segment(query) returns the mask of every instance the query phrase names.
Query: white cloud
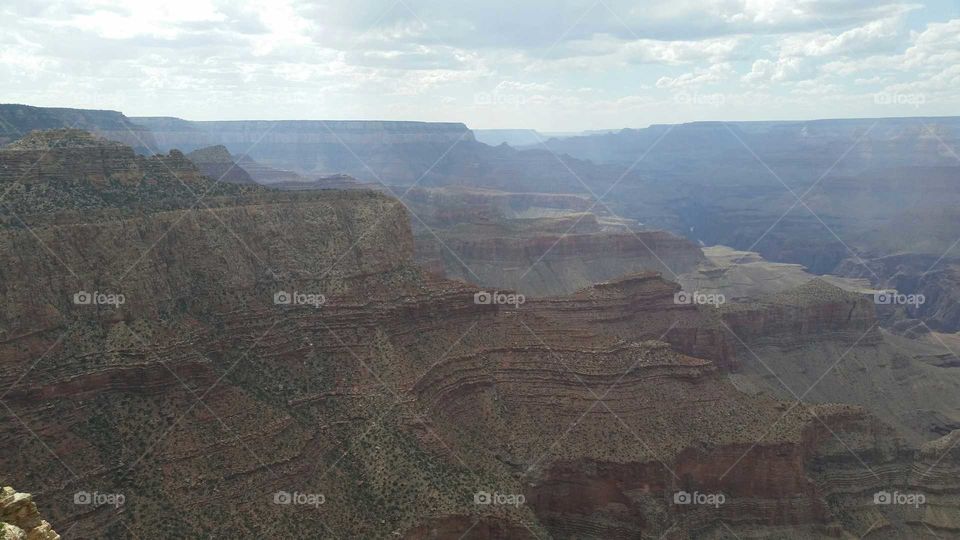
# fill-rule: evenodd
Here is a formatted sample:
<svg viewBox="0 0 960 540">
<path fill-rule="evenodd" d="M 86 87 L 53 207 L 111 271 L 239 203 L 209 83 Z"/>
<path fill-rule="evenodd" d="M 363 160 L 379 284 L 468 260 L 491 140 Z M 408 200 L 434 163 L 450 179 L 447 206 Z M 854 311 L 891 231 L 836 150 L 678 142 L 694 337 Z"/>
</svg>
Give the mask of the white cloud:
<svg viewBox="0 0 960 540">
<path fill-rule="evenodd" d="M 176 0 L 172 2 L 103 0 L 7 0 L 0 7 L 5 29 L 0 35 L 0 75 L 7 100 L 45 105 L 114 108 L 133 114 L 166 114 L 197 118 L 417 118 L 551 128 L 587 128 L 611 122 L 634 125 L 676 118 L 666 111 L 675 93 L 722 94 L 728 99 L 720 112 L 745 118 L 778 115 L 784 111 L 749 99 L 757 90 L 786 99 L 796 111 L 815 110 L 831 96 L 852 96 L 885 88 L 928 93 L 931 102 L 956 97 L 960 59 L 960 20 L 945 21 L 945 13 L 892 0 L 674 0 L 666 2 L 571 0 L 487 0 L 481 3 L 440 0 L 248 0 Z M 526 105 L 493 115 L 466 107 L 478 92 L 517 96 Z M 817 116 L 841 115 L 824 111 Z"/>
<path fill-rule="evenodd" d="M 716 83 L 726 80 L 735 72 L 730 63 L 721 63 L 712 65 L 708 68 L 698 68 L 691 72 L 675 77 L 664 76 L 657 80 L 656 85 L 657 88 L 670 88 L 700 86 L 705 84 Z"/>
<path fill-rule="evenodd" d="M 810 69 L 803 59 L 796 57 L 786 57 L 774 61 L 763 59 L 757 60 L 752 64 L 751 71 L 743 77 L 743 81 L 749 83 L 776 83 L 800 80 L 811 73 Z"/>
</svg>

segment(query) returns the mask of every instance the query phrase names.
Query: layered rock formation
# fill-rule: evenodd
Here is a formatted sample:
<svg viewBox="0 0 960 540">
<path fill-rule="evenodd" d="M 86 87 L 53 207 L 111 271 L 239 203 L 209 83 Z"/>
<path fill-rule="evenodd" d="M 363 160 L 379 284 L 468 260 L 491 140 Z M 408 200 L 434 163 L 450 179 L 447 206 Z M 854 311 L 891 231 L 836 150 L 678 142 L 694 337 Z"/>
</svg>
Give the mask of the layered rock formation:
<svg viewBox="0 0 960 540">
<path fill-rule="evenodd" d="M 248 172 L 239 165 L 237 161 L 223 145 L 218 145 L 195 150 L 185 156 L 198 166 L 202 173 L 216 181 L 238 184 L 255 184 L 254 180 Z"/>
<path fill-rule="evenodd" d="M 0 184 L 3 188 L 4 198 L 0 216 L 6 223 L 21 226 L 33 223 L 72 219 L 67 216 L 81 212 L 101 211 L 115 214 L 178 208 L 188 206 L 205 196 L 232 195 L 258 191 L 255 186 L 241 188 L 209 179 L 179 151 L 149 157 L 137 156 L 130 147 L 92 135 L 84 131 L 63 129 L 35 132 L 0 149 Z"/>
<path fill-rule="evenodd" d="M 650 272 L 597 285 L 573 294 L 519 302 L 478 297 L 478 287 L 433 277 L 416 266 L 410 218 L 400 201 L 367 191 L 262 192 L 233 186 L 196 207 L 186 196 L 181 204 L 127 211 L 64 212 L 21 228 L 7 223 L 0 230 L 0 294 L 5 307 L 0 324 L 0 399 L 15 415 L 0 417 L 0 466 L 11 483 L 34 491 L 56 529 L 83 537 L 252 537 L 631 538 L 643 536 L 863 536 L 879 525 L 891 534 L 914 535 L 927 526 L 948 535 L 960 532 L 958 453 L 951 435 L 921 448 L 903 442 L 863 409 L 840 405 L 793 407 L 768 395 L 743 393 L 726 376 L 743 362 L 717 308 L 675 303 L 678 286 Z M 910 507 L 873 505 L 878 489 L 920 492 L 929 498 L 920 515 Z M 48 148 L 51 172 L 70 164 L 73 148 Z M 767 310 L 761 329 L 777 328 L 778 315 Z M 701 495 L 721 495 L 719 505 L 701 504 Z M 818 322 L 828 316 L 817 309 L 800 309 Z M 36 181 L 59 186 L 59 175 Z"/>
<path fill-rule="evenodd" d="M 488 287 L 511 289 L 533 297 L 571 293 L 595 283 L 642 271 L 659 271 L 669 275 L 690 270 L 706 260 L 699 249 L 687 240 L 666 232 L 640 229 L 634 224 L 610 215 L 588 197 L 567 194 L 523 193 L 469 189 L 416 189 L 407 191 L 403 198 L 413 214 L 417 244 L 417 260 L 431 272 Z"/>
<path fill-rule="evenodd" d="M 740 369 L 733 377 L 739 388 L 749 392 L 763 391 L 786 400 L 796 400 L 802 396 L 806 402 L 846 403 L 865 407 L 895 429 L 898 435 L 918 445 L 943 436 L 960 426 L 960 372 L 956 368 L 952 352 L 941 342 L 923 342 L 894 335 L 880 329 L 881 320 L 875 315 L 885 307 L 875 305 L 873 295 L 838 288 L 818 278 L 780 293 L 759 296 L 755 301 L 727 303 L 718 310 L 735 340 Z"/>
<path fill-rule="evenodd" d="M 133 148 L 139 153 L 152 153 L 157 148 L 157 144 L 149 130 L 133 122 L 118 111 L 59 108 L 35 107 L 17 104 L 0 104 L 0 146 L 21 138 L 35 130 L 45 130 L 67 128 L 84 130 L 98 134 L 110 140 L 118 141 Z"/>
<path fill-rule="evenodd" d="M 51 527 L 47 521 L 43 520 L 30 494 L 16 492 L 12 487 L 3 487 L 0 493 L 0 537 L 9 540 L 57 540 L 61 538 Z"/>
</svg>

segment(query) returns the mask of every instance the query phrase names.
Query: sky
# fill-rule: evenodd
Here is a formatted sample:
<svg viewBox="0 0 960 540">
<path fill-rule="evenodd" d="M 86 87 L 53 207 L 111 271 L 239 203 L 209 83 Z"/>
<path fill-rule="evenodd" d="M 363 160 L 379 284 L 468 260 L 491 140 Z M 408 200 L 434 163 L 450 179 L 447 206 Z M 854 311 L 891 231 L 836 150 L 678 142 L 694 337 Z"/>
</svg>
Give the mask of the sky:
<svg viewBox="0 0 960 540">
<path fill-rule="evenodd" d="M 634 127 L 701 120 L 779 120 L 825 118 L 960 115 L 960 0 L 909 2 L 878 0 L 678 0 L 651 2 L 639 0 L 232 0 L 103 1 L 97 0 L 1 0 L 0 5 L 0 102 L 119 110 L 130 116 L 174 116 L 194 120 L 235 119 L 334 119 L 460 121 L 473 128 L 533 128 L 548 132 Z"/>
</svg>

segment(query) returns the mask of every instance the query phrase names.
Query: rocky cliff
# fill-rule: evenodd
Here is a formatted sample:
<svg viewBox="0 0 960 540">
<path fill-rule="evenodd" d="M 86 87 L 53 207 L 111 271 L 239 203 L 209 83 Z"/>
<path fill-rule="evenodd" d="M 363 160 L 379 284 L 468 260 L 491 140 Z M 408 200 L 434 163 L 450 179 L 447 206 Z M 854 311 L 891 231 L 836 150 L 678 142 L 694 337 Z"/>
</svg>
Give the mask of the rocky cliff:
<svg viewBox="0 0 960 540">
<path fill-rule="evenodd" d="M 9 540 L 57 540 L 61 538 L 51 527 L 47 521 L 43 520 L 30 494 L 16 492 L 12 487 L 3 487 L 0 497 L 0 537 Z"/>
<path fill-rule="evenodd" d="M 255 184 L 253 178 L 237 161 L 223 145 L 218 145 L 195 150 L 185 156 L 196 165 L 204 175 L 216 181 L 238 184 Z"/>
<path fill-rule="evenodd" d="M 93 211 L 117 214 L 189 207 L 204 196 L 233 195 L 256 192 L 261 188 L 235 186 L 210 179 L 179 151 L 148 157 L 138 156 L 130 147 L 95 136 L 85 131 L 64 129 L 35 132 L 0 149 L 0 184 L 3 188 L 4 198 L 0 216 L 6 223 L 21 226 L 36 223 L 79 218 L 79 214 Z"/>
<path fill-rule="evenodd" d="M 659 271 L 668 275 L 693 269 L 706 260 L 698 247 L 682 238 L 663 231 L 642 230 L 635 224 L 611 215 L 589 197 L 567 194 L 541 193 L 523 193 L 461 188 L 415 188 L 406 193 L 404 200 L 415 217 L 416 259 L 426 268 L 440 275 L 494 288 L 513 289 L 530 296 L 545 296 L 571 293 L 595 283 L 645 271 Z"/>
<path fill-rule="evenodd" d="M 309 537 L 574 538 L 691 537 L 724 535 L 813 537 L 868 534 L 882 513 L 892 534 L 915 535 L 928 526 L 947 535 L 958 533 L 957 452 L 949 438 L 921 448 L 903 443 L 864 410 L 850 406 L 795 407 L 766 395 L 740 392 L 727 378 L 737 362 L 715 308 L 674 303 L 678 286 L 650 273 L 600 284 L 570 295 L 511 303 L 509 294 L 478 296 L 478 287 L 425 275 L 414 262 L 414 237 L 407 212 L 397 200 L 369 191 L 327 191 L 289 193 L 231 191 L 182 205 L 110 211 L 104 199 L 93 212 L 61 212 L 57 217 L 0 227 L 0 294 L 5 307 L 0 325 L 0 399 L 11 414 L 0 418 L 3 482 L 30 488 L 56 528 L 80 537 Z M 909 507 L 874 505 L 874 493 L 879 489 L 922 492 L 930 502 L 919 515 Z M 53 147 L 46 170 L 61 171 L 75 150 Z M 55 186 L 63 182 L 57 174 L 35 181 Z"/>
<path fill-rule="evenodd" d="M 0 104 L 0 146 L 21 138 L 33 131 L 70 128 L 89 131 L 114 141 L 118 141 L 133 148 L 139 153 L 145 154 L 155 152 L 157 144 L 149 130 L 135 123 L 120 112 L 105 110 L 34 107 L 20 104 Z"/>
</svg>

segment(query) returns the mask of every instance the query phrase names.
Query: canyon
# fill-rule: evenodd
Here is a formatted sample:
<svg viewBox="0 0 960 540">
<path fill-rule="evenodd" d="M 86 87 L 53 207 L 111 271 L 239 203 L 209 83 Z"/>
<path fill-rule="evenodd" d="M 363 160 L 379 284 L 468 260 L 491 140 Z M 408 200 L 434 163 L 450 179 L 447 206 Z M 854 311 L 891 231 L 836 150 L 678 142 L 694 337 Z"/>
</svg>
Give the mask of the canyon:
<svg viewBox="0 0 960 540">
<path fill-rule="evenodd" d="M 941 350 L 879 327 L 900 317 L 878 311 L 862 274 L 822 280 L 797 268 L 762 267 L 760 255 L 732 262 L 681 237 L 620 217 L 579 191 L 515 191 L 512 176 L 471 189 L 427 184 L 393 196 L 388 188 L 276 190 L 248 183 L 220 182 L 178 149 L 145 158 L 122 144 L 74 130 L 33 133 L 1 149 L 0 294 L 1 482 L 28 490 L 53 528 L 80 538 L 174 537 L 499 538 L 907 537 L 960 535 L 960 457 L 955 366 Z M 752 286 L 710 278 L 732 301 L 719 306 L 677 302 L 682 282 L 718 270 L 759 277 Z M 234 165 L 247 155 L 270 167 L 296 169 L 200 134 L 191 150 L 222 143 Z M 435 145 L 431 138 L 385 132 L 379 144 Z M 487 286 L 529 293 L 522 303 L 481 296 Z M 78 492 L 124 496 L 114 504 L 78 504 Z M 529 264 L 540 269 L 528 284 L 501 269 Z M 911 495 L 923 505 L 885 504 L 883 495 Z M 790 282 L 773 288 L 762 275 L 790 274 Z M 936 316 L 951 321 L 950 301 L 940 301 Z M 382 168 L 403 169 L 386 154 Z M 506 147 L 495 152 L 516 157 L 524 152 Z M 406 177 L 414 183 L 423 169 L 410 168 Z M 152 127 L 159 144 L 174 140 Z M 557 164 L 547 150 L 532 156 Z"/>
</svg>

